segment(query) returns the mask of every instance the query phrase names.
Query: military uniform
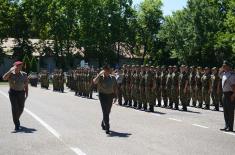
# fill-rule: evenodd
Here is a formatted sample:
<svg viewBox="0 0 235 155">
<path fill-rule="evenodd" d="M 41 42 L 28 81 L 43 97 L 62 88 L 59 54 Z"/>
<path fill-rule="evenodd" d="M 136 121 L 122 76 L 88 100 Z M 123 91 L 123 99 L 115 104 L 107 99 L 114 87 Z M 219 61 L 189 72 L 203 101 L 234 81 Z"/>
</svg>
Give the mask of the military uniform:
<svg viewBox="0 0 235 155">
<path fill-rule="evenodd" d="M 177 70 L 177 68 L 178 67 L 174 66 L 174 70 L 172 74 L 171 75 L 172 86 L 171 87 L 172 103 L 175 104 L 174 109 L 176 110 L 180 109 L 178 108 L 179 104 L 179 74 Z"/>
<path fill-rule="evenodd" d="M 172 95 L 171 89 L 172 85 L 172 77 L 171 79 L 172 73 L 172 68 L 170 65 L 168 68 L 168 73 L 166 77 L 166 89 L 165 87 L 167 94 L 167 100 L 169 100 L 169 108 L 173 108 Z"/>
<path fill-rule="evenodd" d="M 165 71 L 165 67 L 162 67 L 161 78 L 161 93 L 162 99 L 164 103 L 163 107 L 167 107 L 168 106 L 167 91 L 166 86 L 167 72 Z"/>
<path fill-rule="evenodd" d="M 207 67 L 204 69 L 206 70 L 204 74 L 204 76 L 203 74 L 201 81 L 202 79 L 202 98 L 205 104 L 206 105 L 204 109 L 210 109 L 210 75 L 208 71 L 210 69 Z"/>
<path fill-rule="evenodd" d="M 202 108 L 202 103 L 203 105 L 202 100 L 202 83 L 201 78 L 202 76 L 201 71 L 201 67 L 199 67 L 198 66 L 196 75 L 195 79 L 196 85 L 195 84 L 196 88 L 195 86 L 196 101 L 198 101 L 198 103 L 199 103 L 197 107 L 200 108 Z"/>
<path fill-rule="evenodd" d="M 219 109 L 220 97 L 219 99 L 220 94 L 218 94 L 222 91 L 219 90 L 220 88 L 219 89 L 220 85 L 220 79 L 216 68 L 217 67 L 213 68 L 213 73 L 212 73 L 210 78 L 211 82 L 211 96 L 213 104 L 215 107 L 214 111 L 215 109 L 215 111 L 219 111 Z"/>
<path fill-rule="evenodd" d="M 161 96 L 161 72 L 159 67 L 158 66 L 155 74 L 155 92 L 154 90 L 157 100 L 158 103 L 157 104 L 158 107 L 161 107 L 161 99 L 162 101 Z"/>
<path fill-rule="evenodd" d="M 179 76 L 179 92 L 180 100 L 182 105 L 182 109 L 183 111 L 187 111 L 188 97 L 187 92 L 188 78 L 187 74 L 184 70 L 182 71 L 181 72 Z M 184 66 L 183 66 L 181 67 L 186 67 Z"/>
<path fill-rule="evenodd" d="M 196 77 L 195 69 L 192 65 L 189 77 L 189 83 L 190 95 L 190 99 L 192 99 L 192 106 L 195 107 L 196 105 L 196 94 L 195 89 L 196 85 L 196 81 L 195 77 Z"/>
<path fill-rule="evenodd" d="M 154 87 L 154 75 L 152 69 L 147 71 L 146 70 L 145 79 L 145 89 L 146 103 L 150 104 L 149 105 L 149 110 L 150 112 L 154 112 L 155 98 L 155 94 L 153 93 Z M 144 108 L 146 111 L 146 106 L 148 106 L 144 104 Z M 153 68 L 152 66 L 151 68 Z"/>
</svg>

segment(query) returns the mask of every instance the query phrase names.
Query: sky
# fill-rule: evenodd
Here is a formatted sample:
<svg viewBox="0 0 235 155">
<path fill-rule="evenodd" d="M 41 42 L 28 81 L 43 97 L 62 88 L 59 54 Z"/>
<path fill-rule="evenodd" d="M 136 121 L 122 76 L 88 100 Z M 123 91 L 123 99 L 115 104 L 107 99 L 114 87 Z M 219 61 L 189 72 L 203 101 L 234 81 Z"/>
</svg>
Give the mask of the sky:
<svg viewBox="0 0 235 155">
<path fill-rule="evenodd" d="M 163 4 L 163 14 L 166 15 L 171 15 L 172 12 L 178 10 L 179 10 L 186 6 L 187 2 L 187 0 L 162 0 Z M 138 4 L 144 1 L 145 0 L 133 0 L 134 5 Z"/>
</svg>

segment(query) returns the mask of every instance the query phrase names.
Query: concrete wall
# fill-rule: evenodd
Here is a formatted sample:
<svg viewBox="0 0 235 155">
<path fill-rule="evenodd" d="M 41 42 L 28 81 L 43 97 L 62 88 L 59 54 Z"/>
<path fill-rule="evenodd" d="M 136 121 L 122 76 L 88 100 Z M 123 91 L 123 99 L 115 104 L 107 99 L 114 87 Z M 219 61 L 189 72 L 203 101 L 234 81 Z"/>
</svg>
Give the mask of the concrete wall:
<svg viewBox="0 0 235 155">
<path fill-rule="evenodd" d="M 56 67 L 56 61 L 54 57 L 42 57 L 40 61 L 43 62 L 40 64 L 42 65 L 38 67 L 41 69 L 47 69 L 51 74 Z M 16 60 L 12 59 L 8 58 L 10 57 L 5 57 L 4 59 L 4 63 L 0 65 L 0 76 L 1 78 L 3 74 L 8 71 L 14 62 Z M 133 59 L 121 58 L 120 61 L 120 66 L 122 66 L 124 64 L 131 64 L 129 65 L 135 64 L 139 64 L 141 63 L 141 59 Z M 89 66 L 97 67 L 99 66 L 98 59 L 90 59 L 89 62 Z M 80 65 L 81 59 L 75 59 L 73 63 L 76 68 L 76 66 L 79 67 Z"/>
</svg>

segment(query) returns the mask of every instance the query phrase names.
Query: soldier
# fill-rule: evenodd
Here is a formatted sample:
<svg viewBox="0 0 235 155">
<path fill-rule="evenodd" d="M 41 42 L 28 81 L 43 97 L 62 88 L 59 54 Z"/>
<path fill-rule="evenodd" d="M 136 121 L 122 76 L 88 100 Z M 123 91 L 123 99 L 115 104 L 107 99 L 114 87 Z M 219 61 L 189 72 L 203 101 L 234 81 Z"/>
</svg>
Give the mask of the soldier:
<svg viewBox="0 0 235 155">
<path fill-rule="evenodd" d="M 140 86 L 139 84 L 140 96 L 140 101 L 138 105 L 138 109 L 141 109 L 142 108 L 144 104 L 146 99 L 145 94 L 145 68 L 142 64 L 141 68 L 140 79 L 140 84 L 139 82 Z M 147 110 L 147 108 L 145 105 L 144 110 Z"/>
<path fill-rule="evenodd" d="M 182 109 L 183 111 L 187 111 L 188 97 L 187 99 L 188 95 L 187 97 L 188 85 L 188 78 L 186 70 L 187 70 L 185 65 L 182 65 L 180 70 L 179 81 L 179 90 L 180 94 L 179 92 L 180 100 L 182 105 Z"/>
<path fill-rule="evenodd" d="M 141 74 L 140 76 L 141 72 L 141 67 L 139 66 L 137 66 L 137 69 L 135 77 L 135 86 L 136 92 L 135 96 L 136 94 L 137 104 L 137 108 L 136 106 L 137 110 L 139 107 L 140 102 L 141 104 L 141 99 L 139 85 L 140 87 L 140 82 L 141 76 L 140 78 Z"/>
<path fill-rule="evenodd" d="M 207 67 L 205 67 L 205 69 L 204 76 L 203 74 L 201 81 L 202 79 L 202 98 L 205 104 L 205 105 L 204 109 L 209 110 L 210 108 L 210 69 Z"/>
<path fill-rule="evenodd" d="M 179 102 L 179 75 L 178 71 L 177 66 L 174 66 L 173 69 L 173 73 L 171 75 L 172 86 L 171 87 L 172 103 L 173 103 L 175 104 L 174 109 L 176 110 L 180 109 L 178 108 Z"/>
<path fill-rule="evenodd" d="M 146 111 L 146 107 L 147 105 L 146 104 L 149 103 L 149 110 L 150 112 L 154 112 L 155 98 L 155 94 L 153 92 L 155 88 L 154 76 L 153 69 L 155 67 L 151 66 L 151 68 L 147 67 L 146 66 L 145 82 L 145 93 L 146 99 L 146 103 L 145 105 L 144 103 L 144 108 Z"/>
<path fill-rule="evenodd" d="M 122 105 L 122 90 L 123 76 L 123 69 L 118 69 L 116 76 L 117 83 L 117 87 L 118 99 L 118 104 L 121 105 Z"/>
<path fill-rule="evenodd" d="M 166 86 L 167 72 L 165 66 L 162 66 L 161 79 L 161 91 L 162 99 L 164 103 L 163 107 L 167 107 L 168 105 L 167 93 Z"/>
<path fill-rule="evenodd" d="M 128 69 L 126 77 L 126 93 L 128 102 L 128 106 L 131 107 L 132 107 L 132 103 L 131 90 L 131 81 L 132 71 L 131 66 L 128 65 L 127 67 Z"/>
<path fill-rule="evenodd" d="M 197 107 L 200 108 L 202 108 L 202 103 L 203 105 L 202 100 L 202 83 L 201 79 L 202 75 L 202 69 L 201 67 L 197 67 L 197 70 L 195 79 L 196 85 L 195 83 L 196 101 L 198 101 L 198 103 L 199 103 Z"/>
<path fill-rule="evenodd" d="M 190 68 L 189 79 L 189 83 L 190 95 L 190 99 L 192 99 L 192 106 L 195 107 L 196 105 L 196 92 L 195 94 L 196 81 L 195 76 L 196 78 L 196 71 L 194 66 L 191 66 Z"/>
<path fill-rule="evenodd" d="M 136 108 L 137 108 L 137 67 L 133 65 L 132 68 L 134 69 L 132 69 L 131 84 L 131 93 L 132 99 L 134 103 L 133 107 Z"/>
<path fill-rule="evenodd" d="M 44 69 L 41 73 L 40 78 L 41 84 L 41 88 L 45 88 L 48 89 L 49 87 L 49 75 L 47 71 L 45 70 Z"/>
<path fill-rule="evenodd" d="M 64 91 L 64 84 L 65 80 L 64 75 L 62 69 L 59 70 L 58 81 L 58 87 L 59 91 L 63 93 Z"/>
<path fill-rule="evenodd" d="M 168 68 L 168 72 L 166 76 L 166 89 L 165 87 L 167 95 L 167 100 L 169 100 L 169 104 L 168 108 L 173 108 L 172 96 L 171 92 L 172 82 L 172 77 L 171 79 L 172 73 L 172 66 L 169 66 Z"/>
<path fill-rule="evenodd" d="M 123 77 L 122 86 L 122 91 L 124 100 L 124 104 L 122 105 L 126 106 L 128 102 L 127 97 L 127 92 L 126 94 L 127 90 L 126 92 L 127 84 L 127 66 L 125 65 L 123 65 L 123 69 L 124 71 L 122 77 Z"/>
<path fill-rule="evenodd" d="M 161 70 L 159 66 L 155 68 L 157 69 L 156 70 L 155 73 L 156 71 L 155 76 L 155 91 L 154 91 L 158 102 L 157 105 L 157 107 L 161 107 Z"/>
<path fill-rule="evenodd" d="M 220 95 L 221 92 L 220 87 L 220 79 L 218 73 L 218 71 L 216 67 L 215 67 L 213 68 L 212 69 L 212 73 L 210 78 L 211 82 L 211 86 L 210 91 L 211 89 L 211 96 L 213 104 L 216 107 L 212 110 L 216 111 L 219 111 Z"/>
</svg>

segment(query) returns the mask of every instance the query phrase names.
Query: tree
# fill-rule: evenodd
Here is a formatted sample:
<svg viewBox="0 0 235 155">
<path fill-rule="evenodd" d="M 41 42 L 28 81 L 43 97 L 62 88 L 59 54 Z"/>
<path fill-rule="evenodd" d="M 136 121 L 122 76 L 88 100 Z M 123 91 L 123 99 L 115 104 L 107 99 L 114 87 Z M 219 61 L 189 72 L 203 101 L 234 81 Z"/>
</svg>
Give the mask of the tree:
<svg viewBox="0 0 235 155">
<path fill-rule="evenodd" d="M 138 13 L 138 34 L 137 38 L 139 46 L 139 47 L 143 46 L 144 47 L 143 62 L 147 53 L 150 57 L 150 61 L 151 59 L 151 57 L 155 55 L 158 50 L 157 47 L 159 44 L 159 42 L 157 38 L 158 32 L 160 29 L 161 23 L 163 19 L 162 9 L 161 11 L 162 4 L 161 0 L 146 0 L 140 4 L 140 10 Z"/>
</svg>

